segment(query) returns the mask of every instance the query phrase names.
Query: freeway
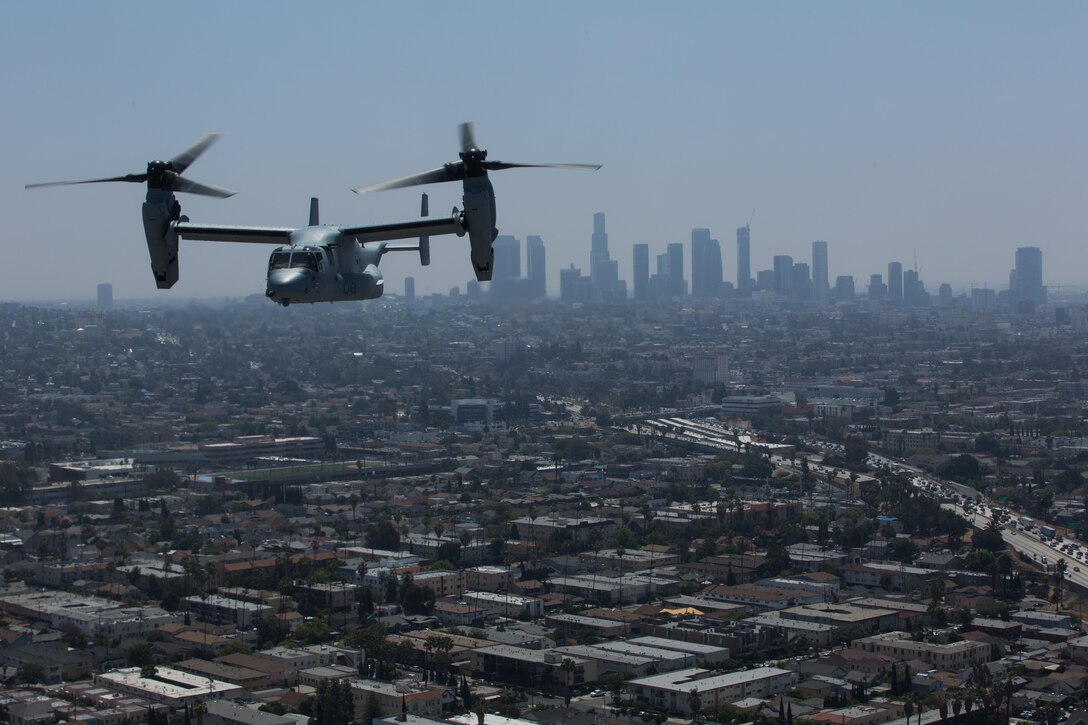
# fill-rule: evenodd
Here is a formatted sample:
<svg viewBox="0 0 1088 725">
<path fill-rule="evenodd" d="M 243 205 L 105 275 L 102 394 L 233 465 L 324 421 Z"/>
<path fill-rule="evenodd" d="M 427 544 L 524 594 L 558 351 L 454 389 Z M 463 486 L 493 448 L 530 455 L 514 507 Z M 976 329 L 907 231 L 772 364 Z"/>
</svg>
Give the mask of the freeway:
<svg viewBox="0 0 1088 725">
<path fill-rule="evenodd" d="M 1038 529 L 1027 530 L 1017 525 L 1022 514 L 1008 508 L 1006 504 L 997 504 L 998 508 L 1005 508 L 1010 516 L 1000 528 L 1002 537 L 1008 546 L 1018 553 L 1023 553 L 1027 558 L 1045 571 L 1061 559 L 1065 559 L 1067 564 L 1066 581 L 1088 592 L 1088 550 L 1079 543 L 1067 540 L 1060 536 L 1052 540 L 1041 539 L 1038 535 Z M 942 507 L 955 512 L 966 520 L 968 524 L 979 530 L 987 528 L 994 519 L 994 502 L 987 499 L 978 491 L 968 486 L 934 477 L 921 469 L 892 458 L 876 454 L 870 454 L 867 462 L 874 468 L 884 468 L 910 477 L 911 483 L 921 494 L 943 498 L 959 495 L 958 503 L 944 502 Z M 781 458 L 777 463 L 786 464 Z"/>
</svg>

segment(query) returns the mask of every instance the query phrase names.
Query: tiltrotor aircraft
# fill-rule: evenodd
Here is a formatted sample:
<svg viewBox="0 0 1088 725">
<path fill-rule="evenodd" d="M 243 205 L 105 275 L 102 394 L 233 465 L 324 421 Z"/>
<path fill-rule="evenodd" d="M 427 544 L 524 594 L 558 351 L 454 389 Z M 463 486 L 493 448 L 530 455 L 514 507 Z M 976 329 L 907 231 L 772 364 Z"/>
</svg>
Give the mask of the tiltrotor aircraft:
<svg viewBox="0 0 1088 725">
<path fill-rule="evenodd" d="M 150 161 L 144 173 L 97 179 L 30 184 L 25 188 L 109 182 L 147 182 L 147 192 L 142 208 L 144 230 L 157 288 L 170 289 L 179 279 L 179 239 L 275 244 L 268 266 L 266 296 L 281 305 L 371 299 L 382 296 L 385 281 L 377 265 L 387 251 L 418 251 L 422 266 L 430 263 L 429 236 L 448 234 L 470 237 L 470 258 L 478 281 L 491 280 L 493 257 L 492 243 L 497 235 L 495 197 L 487 171 L 524 167 L 562 168 L 596 170 L 600 165 L 576 164 L 534 164 L 487 161 L 487 151 L 477 147 L 472 123 L 460 125 L 461 150 L 459 160 L 420 174 L 355 189 L 360 193 L 449 181 L 463 181 L 463 210 L 454 209 L 448 217 L 428 217 L 427 194 L 423 194 L 420 219 L 365 226 L 335 226 L 319 224 L 318 199 L 311 199 L 309 224 L 301 228 L 195 224 L 183 215 L 175 191 L 227 199 L 234 192 L 194 182 L 181 175 L 219 136 L 209 133 L 184 152 L 167 161 Z M 418 237 L 416 244 L 395 242 Z"/>
</svg>

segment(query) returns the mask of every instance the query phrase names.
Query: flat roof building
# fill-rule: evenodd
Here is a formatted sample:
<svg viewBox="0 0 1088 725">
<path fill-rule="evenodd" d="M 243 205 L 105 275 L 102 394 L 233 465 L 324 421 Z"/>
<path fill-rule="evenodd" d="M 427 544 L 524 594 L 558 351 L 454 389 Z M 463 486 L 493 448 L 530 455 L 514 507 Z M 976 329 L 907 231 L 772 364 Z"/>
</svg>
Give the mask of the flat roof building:
<svg viewBox="0 0 1088 725">
<path fill-rule="evenodd" d="M 242 697 L 246 692 L 237 685 L 159 665 L 151 677 L 142 676 L 140 667 L 124 668 L 94 675 L 95 684 L 105 686 L 117 691 L 142 697 L 149 701 L 162 704 L 175 710 L 200 701 Z"/>
<path fill-rule="evenodd" d="M 638 701 L 660 709 L 692 717 L 697 712 L 714 712 L 723 706 L 748 697 L 767 698 L 790 689 L 798 682 L 798 674 L 791 671 L 772 667 L 761 667 L 724 674 L 714 674 L 710 670 L 693 668 L 631 680 L 626 683 L 627 693 Z"/>
</svg>

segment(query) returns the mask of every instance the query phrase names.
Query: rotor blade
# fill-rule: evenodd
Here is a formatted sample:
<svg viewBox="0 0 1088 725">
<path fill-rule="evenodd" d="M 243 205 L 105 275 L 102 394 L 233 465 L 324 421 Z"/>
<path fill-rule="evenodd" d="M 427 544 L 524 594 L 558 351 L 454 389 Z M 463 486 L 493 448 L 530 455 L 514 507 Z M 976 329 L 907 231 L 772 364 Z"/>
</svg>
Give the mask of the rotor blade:
<svg viewBox="0 0 1088 725">
<path fill-rule="evenodd" d="M 362 194 L 377 191 L 409 187 L 419 185 L 461 180 L 465 178 L 464 163 L 456 162 L 426 172 L 389 181 L 353 189 L 355 193 Z"/>
<path fill-rule="evenodd" d="M 179 176 L 175 178 L 173 185 L 173 191 L 220 198 L 227 198 L 233 196 L 236 192 L 218 188 L 192 181 L 183 177 Z"/>
<path fill-rule="evenodd" d="M 212 132 L 207 134 L 186 150 L 173 158 L 170 162 L 178 173 L 182 173 L 211 145 L 217 140 L 220 134 L 216 132 Z"/>
<path fill-rule="evenodd" d="M 497 161 L 485 161 L 481 163 L 485 169 L 492 170 L 500 170 L 514 168 L 555 168 L 594 171 L 602 167 L 598 164 L 568 164 L 546 163 L 542 164 L 528 163 L 512 163 Z"/>
<path fill-rule="evenodd" d="M 141 183 L 147 181 L 147 174 L 130 174 L 123 176 L 86 180 L 61 181 L 29 184 L 25 185 L 25 189 L 59 186 L 113 182 L 130 182 Z"/>
<path fill-rule="evenodd" d="M 475 138 L 475 127 L 473 122 L 461 123 L 459 127 L 461 147 L 461 152 L 466 152 L 473 148 L 477 148 Z"/>
</svg>

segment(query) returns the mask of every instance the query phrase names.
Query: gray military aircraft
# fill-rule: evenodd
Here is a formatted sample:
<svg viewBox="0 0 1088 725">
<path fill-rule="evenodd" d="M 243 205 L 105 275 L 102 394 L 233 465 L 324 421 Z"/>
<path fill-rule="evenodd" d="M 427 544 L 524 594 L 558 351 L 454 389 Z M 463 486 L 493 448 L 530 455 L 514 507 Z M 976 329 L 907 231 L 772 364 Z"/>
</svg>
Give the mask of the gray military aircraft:
<svg viewBox="0 0 1088 725">
<path fill-rule="evenodd" d="M 471 122 L 460 126 L 461 147 L 460 160 L 423 173 L 353 190 L 359 193 L 449 181 L 463 181 L 463 210 L 453 209 L 448 217 L 428 217 L 428 196 L 423 193 L 420 219 L 365 226 L 320 225 L 318 199 L 311 199 L 309 223 L 306 227 L 276 227 L 196 224 L 183 215 L 175 191 L 221 198 L 231 197 L 234 192 L 194 182 L 181 175 L 219 136 L 209 133 L 184 152 L 167 161 L 150 161 L 144 173 L 97 179 L 29 184 L 26 188 L 109 182 L 147 183 L 147 191 L 142 209 L 145 234 L 157 288 L 170 289 L 179 279 L 179 239 L 278 245 L 270 257 L 267 273 L 266 296 L 281 305 L 380 298 L 385 282 L 377 265 L 387 251 L 417 251 L 422 265 L 430 264 L 430 236 L 449 234 L 470 237 L 470 258 L 478 281 L 491 280 L 493 257 L 492 243 L 497 235 L 495 197 L 487 171 L 526 167 L 596 170 L 600 165 L 578 164 L 535 164 L 486 161 L 487 151 L 477 147 Z M 416 244 L 396 241 L 417 238 Z"/>
</svg>

